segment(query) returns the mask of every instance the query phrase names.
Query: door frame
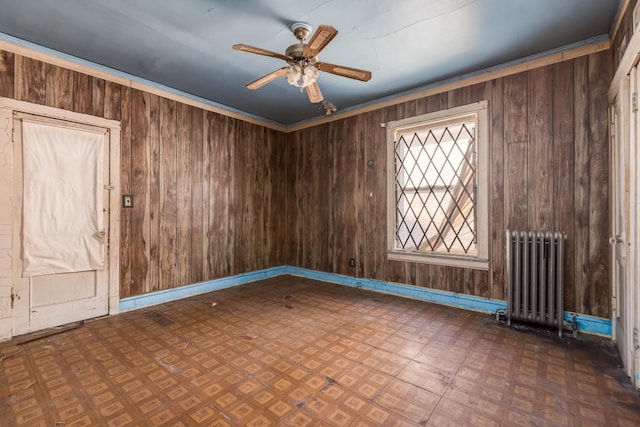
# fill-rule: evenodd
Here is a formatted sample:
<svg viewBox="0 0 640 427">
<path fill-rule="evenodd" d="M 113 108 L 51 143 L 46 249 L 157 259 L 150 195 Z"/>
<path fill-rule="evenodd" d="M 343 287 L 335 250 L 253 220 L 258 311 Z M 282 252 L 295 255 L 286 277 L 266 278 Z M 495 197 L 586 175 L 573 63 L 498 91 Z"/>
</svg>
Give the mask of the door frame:
<svg viewBox="0 0 640 427">
<path fill-rule="evenodd" d="M 638 121 L 637 111 L 631 108 L 633 101 L 633 94 L 637 89 L 637 71 L 635 67 L 619 86 L 619 91 L 610 109 L 611 118 L 610 149 L 610 192 L 611 234 L 610 243 L 612 247 L 610 277 L 612 289 L 612 339 L 616 344 L 628 377 L 634 377 L 637 370 L 634 360 L 635 354 L 633 339 L 633 330 L 639 317 L 634 308 L 633 301 L 638 290 L 633 287 L 635 273 L 634 262 L 635 248 L 631 243 L 635 241 L 632 203 L 634 164 L 632 156 L 633 148 L 631 142 L 638 139 L 637 125 Z"/>
<path fill-rule="evenodd" d="M 108 217 L 109 233 L 105 256 L 108 267 L 107 277 L 108 283 L 108 315 L 119 313 L 119 280 L 120 212 L 120 167 L 121 123 L 117 121 L 37 104 L 0 97 L 0 147 L 11 147 L 11 152 L 7 153 L 5 148 L 6 161 L 10 163 L 13 156 L 14 145 L 13 138 L 13 125 L 14 113 L 23 113 L 70 122 L 109 129 L 109 171 L 110 183 L 105 183 L 109 191 L 109 208 Z M 13 334 L 13 303 L 10 304 L 8 317 L 5 303 L 5 313 L 0 318 L 0 341 L 11 338 Z M 13 170 L 17 165 L 10 164 L 11 172 L 0 175 L 0 187 L 13 189 L 16 184 L 13 176 Z M 14 215 L 15 208 L 12 200 L 9 207 L 11 214 L 11 229 L 17 219 Z M 6 287 L 0 283 L 0 300 L 7 292 Z M 13 297 L 13 274 L 11 274 L 11 294 L 9 298 Z M 14 259 L 11 253 L 12 249 L 8 249 L 10 260 Z M 13 260 L 9 267 L 13 272 Z"/>
<path fill-rule="evenodd" d="M 625 210 L 628 232 L 624 243 L 626 256 L 626 284 L 623 296 L 616 293 L 618 286 L 615 273 L 611 273 L 612 309 L 612 340 L 624 340 L 628 352 L 624 368 L 635 387 L 640 389 L 640 349 L 637 342 L 640 325 L 640 269 L 638 265 L 640 261 L 640 199 L 636 193 L 640 186 L 640 152 L 635 148 L 640 139 L 640 115 L 638 107 L 640 87 L 640 74 L 637 69 L 640 51 L 640 31 L 634 31 L 613 77 L 608 93 L 608 98 L 613 115 L 616 101 L 622 102 L 621 109 L 625 102 L 629 112 L 628 128 L 627 141 L 622 141 L 623 149 L 629 153 L 628 201 Z M 615 210 L 611 210 L 610 225 L 612 248 L 611 269 L 615 269 L 615 252 L 617 244 Z M 625 179 L 618 173 L 615 159 L 610 158 L 610 189 L 615 189 L 617 185 L 625 185 L 624 182 L 617 184 L 613 181 Z M 621 332 L 616 324 L 617 308 L 621 309 L 626 322 L 625 337 L 616 336 L 616 331 Z M 628 100 L 615 100 L 625 90 L 628 83 Z M 615 209 L 614 200 L 611 200 L 611 208 Z M 624 136 L 618 134 L 617 138 Z"/>
</svg>

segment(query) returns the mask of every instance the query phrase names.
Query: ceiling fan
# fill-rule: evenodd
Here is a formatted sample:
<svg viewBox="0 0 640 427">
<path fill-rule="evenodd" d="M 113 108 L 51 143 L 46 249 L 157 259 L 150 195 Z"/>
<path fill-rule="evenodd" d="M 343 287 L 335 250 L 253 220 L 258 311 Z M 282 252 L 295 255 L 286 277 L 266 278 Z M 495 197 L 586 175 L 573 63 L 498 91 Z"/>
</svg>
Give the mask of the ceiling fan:
<svg viewBox="0 0 640 427">
<path fill-rule="evenodd" d="M 246 88 L 254 90 L 285 75 L 288 83 L 301 89 L 305 89 L 310 101 L 315 104 L 323 101 L 323 96 L 316 81 L 320 71 L 327 72 L 336 75 L 366 82 L 371 79 L 371 72 L 354 68 L 318 61 L 317 55 L 330 43 L 339 31 L 328 25 L 320 25 L 307 43 L 305 41 L 313 29 L 308 23 L 296 22 L 289 27 L 299 42 L 286 48 L 285 55 L 251 46 L 242 44 L 233 45 L 233 49 L 237 50 L 271 57 L 284 60 L 288 65 L 272 72 L 248 84 Z"/>
</svg>

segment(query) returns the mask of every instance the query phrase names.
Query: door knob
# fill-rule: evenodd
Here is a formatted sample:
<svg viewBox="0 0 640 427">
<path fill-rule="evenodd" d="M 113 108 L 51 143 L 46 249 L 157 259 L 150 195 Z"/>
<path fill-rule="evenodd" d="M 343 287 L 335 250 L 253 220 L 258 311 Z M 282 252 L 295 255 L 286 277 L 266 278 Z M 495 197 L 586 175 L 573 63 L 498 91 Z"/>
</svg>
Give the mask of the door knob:
<svg viewBox="0 0 640 427">
<path fill-rule="evenodd" d="M 610 237 L 609 239 L 609 243 L 612 245 L 614 245 L 618 243 L 623 243 L 623 239 L 622 238 L 620 235 L 616 235 L 615 237 Z"/>
</svg>

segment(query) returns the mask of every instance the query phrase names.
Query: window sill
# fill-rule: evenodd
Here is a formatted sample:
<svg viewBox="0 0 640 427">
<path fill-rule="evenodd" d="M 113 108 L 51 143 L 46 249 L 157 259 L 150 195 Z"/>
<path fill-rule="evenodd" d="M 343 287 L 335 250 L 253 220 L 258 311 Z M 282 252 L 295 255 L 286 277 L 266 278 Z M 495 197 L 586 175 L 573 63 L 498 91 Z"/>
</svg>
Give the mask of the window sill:
<svg viewBox="0 0 640 427">
<path fill-rule="evenodd" d="M 477 258 L 473 257 L 446 255 L 435 255 L 423 253 L 416 253 L 392 251 L 387 251 L 387 257 L 389 260 L 422 263 L 463 268 L 483 270 L 489 270 L 489 263 L 488 259 Z"/>
</svg>

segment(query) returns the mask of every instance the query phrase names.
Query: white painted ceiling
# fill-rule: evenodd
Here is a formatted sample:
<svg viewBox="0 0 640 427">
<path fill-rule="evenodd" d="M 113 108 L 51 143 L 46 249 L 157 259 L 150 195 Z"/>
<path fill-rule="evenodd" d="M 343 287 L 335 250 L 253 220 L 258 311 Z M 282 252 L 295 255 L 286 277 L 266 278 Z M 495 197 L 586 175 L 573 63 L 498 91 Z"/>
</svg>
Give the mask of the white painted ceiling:
<svg viewBox="0 0 640 427">
<path fill-rule="evenodd" d="M 325 115 L 321 104 L 310 104 L 307 96 L 281 78 L 255 91 L 246 89 L 246 85 L 261 76 L 286 65 L 282 60 L 232 50 L 232 44 L 242 43 L 281 53 L 296 40 L 288 27 L 292 22 L 305 21 L 315 28 L 321 24 L 331 25 L 340 32 L 318 57 L 327 62 L 370 70 L 374 77 L 366 83 L 321 72 L 318 82 L 325 98 L 337 106 L 339 112 L 402 93 L 407 93 L 463 75 L 554 50 L 569 48 L 607 38 L 621 0 L 276 0 L 268 1 L 224 0 L 0 0 L 0 38 L 52 50 L 138 77 L 243 113 L 286 126 Z"/>
</svg>

